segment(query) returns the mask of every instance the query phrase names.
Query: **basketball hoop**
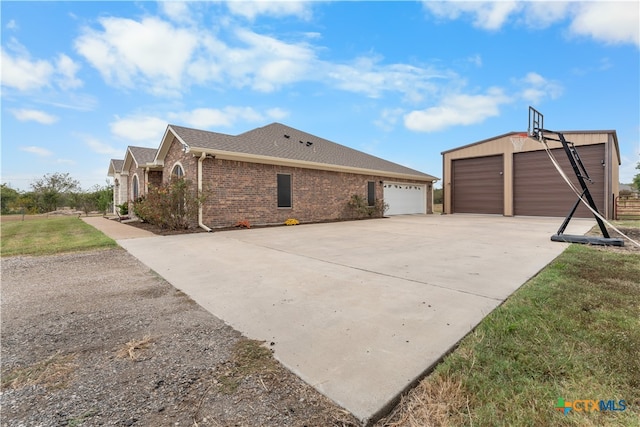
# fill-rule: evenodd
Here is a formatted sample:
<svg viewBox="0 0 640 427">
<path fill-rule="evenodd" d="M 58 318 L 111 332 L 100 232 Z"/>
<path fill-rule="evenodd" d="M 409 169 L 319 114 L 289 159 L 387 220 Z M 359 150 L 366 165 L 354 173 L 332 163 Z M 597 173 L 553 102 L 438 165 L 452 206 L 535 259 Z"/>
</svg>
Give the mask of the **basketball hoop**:
<svg viewBox="0 0 640 427">
<path fill-rule="evenodd" d="M 513 143 L 514 151 L 522 151 L 523 146 L 525 142 L 528 138 L 528 134 L 526 133 L 521 133 L 513 135 L 510 138 L 512 145 Z"/>
</svg>

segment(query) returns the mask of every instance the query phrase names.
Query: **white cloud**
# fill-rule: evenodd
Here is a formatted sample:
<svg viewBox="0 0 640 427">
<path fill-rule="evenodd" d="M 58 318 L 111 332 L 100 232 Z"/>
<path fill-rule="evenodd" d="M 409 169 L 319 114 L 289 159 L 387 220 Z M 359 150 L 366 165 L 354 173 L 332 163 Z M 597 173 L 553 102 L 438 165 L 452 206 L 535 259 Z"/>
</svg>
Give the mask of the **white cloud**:
<svg viewBox="0 0 640 427">
<path fill-rule="evenodd" d="M 517 80 L 517 84 L 521 86 L 521 97 L 526 101 L 533 104 L 537 104 L 546 98 L 555 99 L 561 96 L 563 92 L 563 88 L 560 83 L 548 80 L 542 76 L 534 72 L 529 72 L 524 78 Z"/>
<path fill-rule="evenodd" d="M 640 13 L 640 3 L 636 1 L 571 1 L 567 2 L 547 1 L 520 2 L 508 1 L 495 1 L 491 2 L 477 1 L 466 2 L 462 1 L 436 1 L 424 0 L 423 4 L 425 9 L 438 18 L 454 20 L 471 15 L 474 26 L 486 30 L 498 30 L 510 22 L 517 24 L 523 23 L 529 29 L 544 29 L 555 23 L 568 20 L 569 24 L 568 29 L 570 34 L 590 37 L 597 41 L 612 44 L 631 43 L 640 46 L 640 29 L 638 23 L 638 17 Z"/>
<path fill-rule="evenodd" d="M 229 50 L 226 60 L 229 68 L 225 67 L 231 75 L 240 77 L 240 81 L 250 79 L 252 88 L 262 92 L 271 92 L 286 84 L 306 79 L 308 75 L 312 73 L 312 66 L 315 61 L 315 54 L 309 46 L 303 43 L 295 44 L 287 43 L 274 38 L 243 29 L 239 29 L 236 33 L 237 38 L 247 45 L 248 49 Z"/>
<path fill-rule="evenodd" d="M 193 20 L 191 16 L 191 12 L 189 7 L 189 3 L 182 1 L 162 1 L 158 3 L 158 5 L 160 10 L 171 20 L 175 22 L 186 23 L 193 23 Z"/>
<path fill-rule="evenodd" d="M 380 64 L 381 58 L 375 57 L 361 57 L 349 65 L 326 63 L 322 64 L 329 79 L 328 84 L 333 85 L 340 89 L 352 92 L 361 93 L 373 98 L 378 98 L 385 92 L 395 92 L 402 93 L 407 101 L 415 103 L 419 102 L 428 94 L 435 93 L 444 81 L 456 77 L 453 73 L 403 64 Z"/>
<path fill-rule="evenodd" d="M 381 113 L 379 119 L 375 120 L 374 123 L 377 127 L 385 131 L 390 131 L 394 129 L 398 121 L 404 112 L 404 110 L 400 108 L 393 109 L 384 109 Z"/>
<path fill-rule="evenodd" d="M 200 28 L 195 25 L 179 28 L 158 18 L 146 18 L 139 22 L 128 19 L 106 18 L 100 21 L 104 31 L 85 29 L 83 35 L 76 40 L 75 47 L 102 75 L 109 84 L 131 88 L 135 87 L 159 95 L 181 96 L 192 85 L 247 88 L 266 93 L 278 90 L 287 85 L 304 81 L 318 82 L 337 89 L 378 97 L 387 92 L 401 93 L 407 101 L 416 103 L 442 86 L 442 80 L 434 84 L 433 79 L 452 79 L 455 75 L 427 67 L 402 64 L 383 64 L 380 57 L 374 54 L 360 57 L 344 64 L 319 60 L 316 51 L 322 48 L 310 44 L 308 37 L 292 42 L 257 33 L 247 28 L 223 25 L 216 30 L 226 37 L 225 42 L 209 28 Z"/>
<path fill-rule="evenodd" d="M 137 116 L 124 119 L 117 118 L 114 122 L 110 123 L 110 129 L 113 134 L 121 138 L 132 141 L 143 142 L 151 146 L 157 146 L 159 143 L 166 129 L 168 123 L 160 118 L 149 116 Z"/>
<path fill-rule="evenodd" d="M 2 74 L 2 85 L 24 91 L 41 88 L 49 85 L 49 82 L 54 70 L 53 66 L 48 62 L 43 60 L 31 60 L 31 58 L 23 54 L 12 56 L 2 48 L 1 52 Z"/>
<path fill-rule="evenodd" d="M 19 148 L 21 149 L 19 150 L 23 151 L 40 156 L 45 157 L 50 156 L 54 153 L 44 148 L 35 146 L 24 146 Z"/>
<path fill-rule="evenodd" d="M 500 29 L 512 14 L 516 12 L 521 8 L 521 4 L 515 1 L 494 1 L 490 2 L 478 1 L 467 2 L 449 1 L 423 1 L 424 7 L 437 17 L 454 20 L 464 15 L 471 15 L 473 18 L 473 25 L 476 27 L 489 30 L 496 30 Z"/>
<path fill-rule="evenodd" d="M 122 151 L 102 142 L 96 138 L 89 135 L 79 135 L 79 136 L 91 150 L 99 154 L 107 154 L 113 156 L 122 156 Z"/>
<path fill-rule="evenodd" d="M 612 44 L 632 43 L 640 47 L 640 27 L 639 23 L 640 9 L 640 2 L 635 1 L 631 2 L 578 2 L 576 15 L 573 20 L 570 26 L 570 31 L 577 35 L 588 36 L 599 41 Z"/>
<path fill-rule="evenodd" d="M 547 28 L 554 23 L 562 20 L 569 16 L 569 12 L 572 2 L 558 1 L 535 1 L 531 2 L 527 2 L 524 7 L 523 21 L 528 28 L 539 29 L 543 29 Z"/>
<path fill-rule="evenodd" d="M 170 116 L 172 120 L 178 120 L 187 125 L 197 128 L 206 129 L 214 127 L 230 127 L 238 121 L 255 122 L 263 120 L 263 116 L 250 107 L 239 107 L 229 106 L 222 109 L 199 108 L 191 111 L 171 114 Z"/>
<path fill-rule="evenodd" d="M 3 47 L 1 52 L 2 74 L 2 85 L 24 91 L 34 90 L 46 87 L 51 87 L 53 81 L 63 90 L 75 89 L 82 86 L 82 81 L 75 76 L 80 67 L 66 54 L 59 54 L 57 58 L 53 63 L 49 61 L 40 59 L 32 59 L 29 51 L 15 39 L 11 39 L 8 44 L 11 52 L 6 51 Z"/>
<path fill-rule="evenodd" d="M 175 27 L 157 18 L 145 18 L 140 22 L 129 19 L 117 18 L 101 18 L 102 31 L 85 28 L 82 35 L 75 42 L 75 49 L 95 67 L 109 84 L 131 88 L 142 83 L 153 93 L 167 95 L 179 95 L 182 83 L 182 74 L 189 62 L 198 43 L 197 32 Z"/>
<path fill-rule="evenodd" d="M 497 88 L 490 88 L 485 95 L 477 95 L 455 94 L 444 98 L 439 106 L 432 107 L 422 110 L 413 111 L 404 116 L 404 123 L 407 128 L 414 131 L 427 132 L 440 131 L 453 126 L 462 125 L 469 125 L 483 122 L 488 118 L 500 115 L 499 106 L 510 101 L 509 97 L 505 95 L 501 89 Z"/>
<path fill-rule="evenodd" d="M 5 28 L 11 30 L 15 30 L 19 29 L 19 27 L 15 20 L 11 19 L 6 25 Z"/>
<path fill-rule="evenodd" d="M 78 64 L 74 62 L 71 58 L 64 54 L 60 54 L 57 59 L 56 64 L 57 73 L 61 76 L 57 79 L 59 87 L 66 90 L 69 89 L 73 89 L 81 87 L 84 83 L 76 77 L 76 74 L 80 68 Z"/>
<path fill-rule="evenodd" d="M 251 20 L 255 19 L 258 15 L 266 15 L 275 17 L 294 16 L 303 19 L 310 19 L 311 15 L 311 2 L 297 1 L 230 1 L 226 3 L 229 10 L 232 14 L 239 15 Z"/>
<path fill-rule="evenodd" d="M 277 107 L 266 110 L 266 115 L 271 119 L 279 121 L 289 117 L 290 113 L 287 111 Z"/>
<path fill-rule="evenodd" d="M 58 119 L 58 117 L 39 110 L 23 109 L 18 109 L 16 110 L 11 110 L 15 118 L 20 121 L 33 121 L 37 122 L 41 124 L 51 124 L 55 123 Z"/>
</svg>

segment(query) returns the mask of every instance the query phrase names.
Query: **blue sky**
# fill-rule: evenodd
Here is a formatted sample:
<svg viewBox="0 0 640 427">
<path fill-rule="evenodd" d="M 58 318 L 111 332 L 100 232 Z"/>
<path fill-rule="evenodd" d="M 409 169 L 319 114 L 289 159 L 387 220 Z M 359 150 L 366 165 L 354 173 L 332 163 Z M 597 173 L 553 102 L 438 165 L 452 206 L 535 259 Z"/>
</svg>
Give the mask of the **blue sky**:
<svg viewBox="0 0 640 427">
<path fill-rule="evenodd" d="M 26 191 L 33 180 L 51 172 L 69 172 L 86 189 L 106 182 L 109 158 L 123 158 L 127 145 L 157 147 L 168 123 L 235 135 L 276 121 L 327 139 L 441 177 L 442 151 L 509 132 L 526 130 L 529 104 L 545 114 L 545 127 L 555 130 L 617 130 L 622 157 L 621 182 L 630 182 L 640 157 L 640 69 L 639 2 L 354 2 L 124 2 L 1 2 L 2 84 L 2 182 Z"/>
</svg>

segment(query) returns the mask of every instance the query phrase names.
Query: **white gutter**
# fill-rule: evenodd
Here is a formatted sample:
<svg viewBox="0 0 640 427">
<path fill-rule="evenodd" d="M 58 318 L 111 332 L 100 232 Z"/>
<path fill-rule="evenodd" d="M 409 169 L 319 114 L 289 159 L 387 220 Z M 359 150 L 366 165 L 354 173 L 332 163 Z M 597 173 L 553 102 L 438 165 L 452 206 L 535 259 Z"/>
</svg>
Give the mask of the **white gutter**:
<svg viewBox="0 0 640 427">
<path fill-rule="evenodd" d="M 198 157 L 197 185 L 198 189 L 198 196 L 202 195 L 203 184 L 202 186 L 203 178 L 203 162 L 207 155 L 205 152 L 202 152 L 200 157 Z M 203 222 L 203 209 L 202 204 L 199 200 L 198 213 L 198 225 L 209 233 L 213 230 L 207 226 Z"/>
<path fill-rule="evenodd" d="M 254 163 L 277 165 L 319 170 L 323 170 L 389 177 L 389 178 L 404 179 L 423 182 L 431 182 L 434 180 L 439 180 L 439 178 L 426 174 L 424 175 L 416 175 L 408 173 L 384 171 L 379 170 L 356 167 L 336 165 L 300 160 L 296 160 L 267 156 L 203 148 L 190 147 L 190 151 L 206 152 L 218 159 L 230 160 Z"/>
</svg>

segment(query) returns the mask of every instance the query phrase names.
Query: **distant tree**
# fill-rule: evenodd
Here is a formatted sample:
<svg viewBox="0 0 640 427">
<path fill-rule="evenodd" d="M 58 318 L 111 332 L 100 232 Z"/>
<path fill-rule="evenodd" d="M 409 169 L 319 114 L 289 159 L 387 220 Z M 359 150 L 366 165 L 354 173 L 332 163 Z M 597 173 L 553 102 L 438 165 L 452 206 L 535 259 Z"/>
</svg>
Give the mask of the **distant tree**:
<svg viewBox="0 0 640 427">
<path fill-rule="evenodd" d="M 80 186 L 79 182 L 71 177 L 69 173 L 54 173 L 45 175 L 40 179 L 36 180 L 31 186 L 34 194 L 35 194 L 39 209 L 45 212 L 54 211 L 61 205 L 61 201 L 67 196 L 80 191 Z"/>
<path fill-rule="evenodd" d="M 92 193 L 95 200 L 96 210 L 100 211 L 101 213 L 106 214 L 110 206 L 113 201 L 113 188 L 109 181 L 106 181 L 105 185 L 101 186 L 97 184 L 92 188 Z"/>
<path fill-rule="evenodd" d="M 637 173 L 633 179 L 633 184 L 640 192 L 640 173 Z M 640 170 L 640 163 L 639 161 L 636 167 L 637 170 Z"/>
<path fill-rule="evenodd" d="M 11 212 L 13 207 L 20 196 L 20 193 L 14 189 L 3 183 L 0 186 L 0 211 L 3 215 Z"/>
<path fill-rule="evenodd" d="M 21 213 L 32 214 L 37 214 L 39 211 L 37 203 L 35 194 L 32 192 L 24 192 L 26 193 L 21 193 L 18 199 L 14 203 L 11 207 L 14 211 L 17 211 Z"/>
<path fill-rule="evenodd" d="M 98 211 L 105 215 L 112 201 L 113 195 L 112 187 L 107 183 L 104 187 L 97 184 L 87 191 L 72 194 L 71 197 L 74 208 L 82 210 L 87 215 L 93 211 Z"/>
<path fill-rule="evenodd" d="M 441 188 L 437 188 L 433 190 L 433 203 L 436 204 L 442 204 L 443 202 L 443 189 Z"/>
</svg>

